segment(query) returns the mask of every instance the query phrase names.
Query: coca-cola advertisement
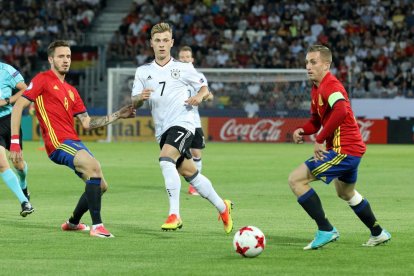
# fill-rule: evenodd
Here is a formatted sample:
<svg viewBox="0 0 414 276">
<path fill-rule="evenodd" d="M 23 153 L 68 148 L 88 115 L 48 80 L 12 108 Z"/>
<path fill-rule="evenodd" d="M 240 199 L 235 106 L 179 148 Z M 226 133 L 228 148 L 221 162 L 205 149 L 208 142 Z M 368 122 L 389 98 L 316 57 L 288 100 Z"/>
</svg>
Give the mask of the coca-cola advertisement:
<svg viewBox="0 0 414 276">
<path fill-rule="evenodd" d="M 384 119 L 359 119 L 357 120 L 363 140 L 367 143 L 378 144 L 385 144 L 387 143 L 388 131 L 388 121 Z"/>
<path fill-rule="evenodd" d="M 292 142 L 292 134 L 295 129 L 303 125 L 308 120 L 305 118 L 222 118 L 209 118 L 208 127 L 209 138 L 214 141 L 227 141 L 232 142 L 236 141 L 245 142 L 268 142 L 272 143 L 283 142 Z M 383 143 L 387 143 L 387 120 L 357 120 L 360 127 L 361 133 L 363 138 L 366 143 L 375 143 L 379 144 Z M 312 136 L 306 136 L 304 141 L 313 142 Z"/>
</svg>

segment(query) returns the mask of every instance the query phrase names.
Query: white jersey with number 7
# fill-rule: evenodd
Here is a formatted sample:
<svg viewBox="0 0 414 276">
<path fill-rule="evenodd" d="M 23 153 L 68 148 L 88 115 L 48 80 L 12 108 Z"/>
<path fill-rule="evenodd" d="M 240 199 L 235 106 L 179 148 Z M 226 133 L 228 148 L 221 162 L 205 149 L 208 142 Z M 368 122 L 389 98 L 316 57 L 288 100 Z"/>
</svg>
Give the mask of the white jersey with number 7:
<svg viewBox="0 0 414 276">
<path fill-rule="evenodd" d="M 155 61 L 138 67 L 135 74 L 134 84 L 132 90 L 132 96 L 136 96 L 142 93 L 142 90 L 146 88 L 153 89 L 149 99 L 149 104 L 153 118 L 155 127 L 155 135 L 158 143 L 163 133 L 173 126 L 180 126 L 189 130 L 194 134 L 195 130 L 195 124 L 193 106 L 188 105 L 184 102 L 190 97 L 187 86 L 191 86 L 195 91 L 199 91 L 204 86 L 208 86 L 207 81 L 203 75 L 195 70 L 194 66 L 190 63 L 184 63 L 172 58 L 169 62 L 163 66 L 158 65 Z"/>
</svg>

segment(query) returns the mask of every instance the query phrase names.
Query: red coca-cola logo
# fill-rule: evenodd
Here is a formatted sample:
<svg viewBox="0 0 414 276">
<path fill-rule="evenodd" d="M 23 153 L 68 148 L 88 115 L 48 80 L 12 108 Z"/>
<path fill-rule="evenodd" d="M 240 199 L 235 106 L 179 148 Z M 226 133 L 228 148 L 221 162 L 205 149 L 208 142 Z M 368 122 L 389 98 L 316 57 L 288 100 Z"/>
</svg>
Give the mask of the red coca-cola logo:
<svg viewBox="0 0 414 276">
<path fill-rule="evenodd" d="M 224 141 L 239 140 L 246 141 L 272 141 L 274 142 L 280 140 L 282 130 L 280 128 L 285 122 L 281 120 L 263 119 L 255 122 L 249 123 L 240 123 L 238 124 L 236 119 L 231 119 L 224 123 L 220 130 L 220 139 Z"/>
<path fill-rule="evenodd" d="M 364 121 L 360 120 L 357 120 L 357 122 L 359 126 L 361 135 L 364 142 L 366 142 L 370 140 L 371 132 L 370 127 L 375 124 L 374 123 L 373 121 L 367 121 L 369 120 Z"/>
<path fill-rule="evenodd" d="M 292 133 L 299 127 L 304 125 L 309 120 L 305 118 L 228 118 L 222 117 L 220 118 L 210 118 L 208 125 L 208 134 L 211 139 L 217 141 L 233 141 L 256 142 L 292 142 Z M 357 121 L 363 141 L 367 143 L 378 143 L 382 144 L 387 143 L 387 120 L 381 119 L 361 119 Z M 305 141 L 310 142 L 314 141 L 315 135 L 305 136 Z"/>
<path fill-rule="evenodd" d="M 375 124 L 374 123 L 373 121 L 367 121 L 357 120 L 362 138 L 364 142 L 368 142 L 370 139 L 371 135 L 371 131 L 370 127 Z M 322 128 L 318 131 L 318 133 L 316 134 L 310 135 L 310 140 L 315 143 L 317 134 L 319 133 L 321 132 Z"/>
</svg>

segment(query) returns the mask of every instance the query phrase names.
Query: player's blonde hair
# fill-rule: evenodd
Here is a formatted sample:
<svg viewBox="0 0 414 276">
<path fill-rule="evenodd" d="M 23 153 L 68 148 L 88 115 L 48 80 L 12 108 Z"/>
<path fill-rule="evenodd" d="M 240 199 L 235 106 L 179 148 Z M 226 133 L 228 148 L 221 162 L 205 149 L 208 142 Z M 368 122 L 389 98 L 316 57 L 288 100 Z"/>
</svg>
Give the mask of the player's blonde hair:
<svg viewBox="0 0 414 276">
<path fill-rule="evenodd" d="M 153 26 L 151 30 L 151 38 L 155 35 L 153 34 L 159 33 L 170 32 L 172 35 L 172 30 L 171 26 L 168 23 L 162 22 Z"/>
<path fill-rule="evenodd" d="M 308 53 L 311 52 L 320 52 L 321 59 L 327 62 L 332 63 L 332 54 L 331 50 L 327 47 L 323 45 L 313 45 L 309 47 L 307 51 Z"/>
<path fill-rule="evenodd" d="M 62 40 L 56 40 L 49 44 L 48 48 L 47 49 L 47 53 L 48 57 L 53 57 L 55 50 L 58 47 L 66 47 L 70 48 L 70 45 L 68 41 Z"/>
</svg>

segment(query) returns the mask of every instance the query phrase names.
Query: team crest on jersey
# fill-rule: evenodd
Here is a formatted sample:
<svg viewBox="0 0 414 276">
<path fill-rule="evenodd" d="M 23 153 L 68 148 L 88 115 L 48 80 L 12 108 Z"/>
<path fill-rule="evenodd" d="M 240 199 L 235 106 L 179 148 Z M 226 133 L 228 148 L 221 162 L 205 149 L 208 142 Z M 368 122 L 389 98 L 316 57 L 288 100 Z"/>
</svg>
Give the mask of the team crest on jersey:
<svg viewBox="0 0 414 276">
<path fill-rule="evenodd" d="M 66 96 L 64 99 L 64 106 L 66 110 L 68 110 L 69 104 Z"/>
<path fill-rule="evenodd" d="M 321 107 L 323 104 L 324 104 L 322 98 L 320 94 L 319 96 L 319 98 L 318 102 Z"/>
<path fill-rule="evenodd" d="M 180 71 L 177 69 L 172 69 L 171 72 L 171 76 L 175 79 L 179 79 L 180 75 Z"/>
<path fill-rule="evenodd" d="M 69 96 L 72 101 L 73 103 L 75 98 L 74 96 L 74 93 L 70 90 L 68 91 L 69 95 Z"/>
</svg>

